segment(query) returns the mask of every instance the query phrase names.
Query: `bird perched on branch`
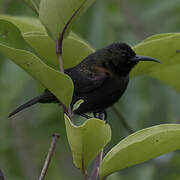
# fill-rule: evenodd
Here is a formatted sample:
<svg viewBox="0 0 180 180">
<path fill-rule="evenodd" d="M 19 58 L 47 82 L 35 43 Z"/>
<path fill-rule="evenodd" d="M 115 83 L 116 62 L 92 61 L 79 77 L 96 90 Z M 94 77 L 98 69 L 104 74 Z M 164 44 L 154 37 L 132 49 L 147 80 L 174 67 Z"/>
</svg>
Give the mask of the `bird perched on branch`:
<svg viewBox="0 0 180 180">
<path fill-rule="evenodd" d="M 65 70 L 65 73 L 70 76 L 74 84 L 74 91 L 72 100 L 71 107 L 80 99 L 85 100 L 75 112 L 80 115 L 86 117 L 86 113 L 94 113 L 104 112 L 106 108 L 112 105 L 118 101 L 126 90 L 129 80 L 129 74 L 133 67 L 138 64 L 139 61 L 150 61 L 159 62 L 158 60 L 149 57 L 136 55 L 134 51 L 131 48 L 131 47 L 124 43 L 114 43 L 104 48 L 100 49 L 93 53 L 87 56 L 81 63 L 74 67 Z M 36 97 L 14 110 L 9 116 L 10 117 L 22 110 L 37 103 L 59 103 L 59 101 L 47 88 L 41 95 Z"/>
</svg>

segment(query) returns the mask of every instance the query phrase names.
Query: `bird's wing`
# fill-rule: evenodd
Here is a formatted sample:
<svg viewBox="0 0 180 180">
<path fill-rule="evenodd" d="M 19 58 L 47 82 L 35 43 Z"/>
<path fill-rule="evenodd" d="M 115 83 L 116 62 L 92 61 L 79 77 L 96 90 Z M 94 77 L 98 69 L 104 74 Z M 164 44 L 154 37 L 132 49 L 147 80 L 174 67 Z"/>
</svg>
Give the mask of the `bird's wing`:
<svg viewBox="0 0 180 180">
<path fill-rule="evenodd" d="M 68 69 L 64 71 L 66 72 L 65 73 L 69 75 L 73 81 L 75 89 L 74 90 L 76 94 L 82 93 L 86 93 L 91 91 L 96 90 L 96 88 L 100 87 L 108 77 L 107 73 L 105 72 L 90 72 L 89 76 L 87 73 L 85 73 L 81 72 L 75 69 Z"/>
</svg>

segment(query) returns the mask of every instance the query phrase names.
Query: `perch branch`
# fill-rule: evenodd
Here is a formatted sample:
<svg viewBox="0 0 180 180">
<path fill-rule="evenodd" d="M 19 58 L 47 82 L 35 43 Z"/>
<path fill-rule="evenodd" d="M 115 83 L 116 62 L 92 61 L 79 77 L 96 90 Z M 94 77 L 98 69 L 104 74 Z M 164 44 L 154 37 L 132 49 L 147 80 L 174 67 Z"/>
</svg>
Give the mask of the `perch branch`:
<svg viewBox="0 0 180 180">
<path fill-rule="evenodd" d="M 41 172 L 41 174 L 39 178 L 39 180 L 44 180 L 45 176 L 47 172 L 48 167 L 49 165 L 54 152 L 57 141 L 59 138 L 59 134 L 53 134 L 52 139 L 51 145 L 50 146 L 49 151 L 44 164 L 43 168 Z"/>
</svg>

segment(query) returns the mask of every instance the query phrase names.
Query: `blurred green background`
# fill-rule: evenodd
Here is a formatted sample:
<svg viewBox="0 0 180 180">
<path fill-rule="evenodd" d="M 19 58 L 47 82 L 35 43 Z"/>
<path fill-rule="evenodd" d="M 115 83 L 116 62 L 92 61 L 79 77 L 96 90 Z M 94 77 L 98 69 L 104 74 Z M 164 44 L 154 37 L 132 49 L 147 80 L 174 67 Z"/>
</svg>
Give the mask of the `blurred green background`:
<svg viewBox="0 0 180 180">
<path fill-rule="evenodd" d="M 13 118 L 9 119 L 7 117 L 10 112 L 17 106 L 38 95 L 41 91 L 41 86 L 22 70 L 4 56 L 0 55 L 0 166 L 8 180 L 33 180 L 38 179 L 43 164 L 51 141 L 51 135 L 55 132 L 60 133 L 60 139 L 56 148 L 46 179 L 59 180 L 77 180 L 81 179 L 80 172 L 74 167 L 69 147 L 67 141 L 62 113 L 59 106 L 52 104 L 42 105 L 38 104 L 24 111 Z M 158 33 L 175 32 L 179 32 L 180 26 L 180 5 L 179 0 L 153 0 L 149 1 L 139 0 L 97 0 L 97 2 L 88 10 L 74 27 L 74 31 L 84 38 L 95 48 L 100 48 L 113 42 L 126 42 L 132 46 L 149 36 Z M 130 126 L 135 130 L 163 123 L 176 123 L 180 122 L 180 96 L 174 90 L 158 81 L 145 76 L 143 76 L 131 80 L 128 89 L 122 98 L 116 105 Z M 173 152 L 137 166 L 125 169 L 107 178 L 109 180 L 119 180 L 123 179 L 130 180 L 170 180 L 180 180 L 180 159 L 179 152 Z M 23 0 L 0 0 L 0 14 L 4 13 L 19 16 L 37 16 L 24 4 Z M 122 124 L 120 118 L 112 108 L 108 108 L 108 117 L 112 130 L 112 140 L 105 151 L 109 149 L 129 134 Z M 75 117 L 77 121 L 79 117 Z"/>
</svg>

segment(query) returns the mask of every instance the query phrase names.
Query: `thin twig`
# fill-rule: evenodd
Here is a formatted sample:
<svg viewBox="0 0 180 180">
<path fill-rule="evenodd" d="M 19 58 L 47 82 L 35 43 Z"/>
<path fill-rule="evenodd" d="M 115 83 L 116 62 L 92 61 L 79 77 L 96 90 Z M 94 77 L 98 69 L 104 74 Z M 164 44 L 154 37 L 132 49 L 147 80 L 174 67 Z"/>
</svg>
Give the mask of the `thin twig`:
<svg viewBox="0 0 180 180">
<path fill-rule="evenodd" d="M 76 9 L 70 18 L 65 25 L 61 33 L 57 42 L 56 51 L 57 54 L 62 55 L 62 45 L 64 37 L 65 34 L 68 27 L 71 23 L 73 19 L 74 19 L 77 14 L 81 9 L 83 7 L 87 0 L 84 0 L 78 9 Z"/>
<path fill-rule="evenodd" d="M 64 71 L 62 57 L 63 51 L 62 53 L 63 47 L 63 42 L 65 33 L 72 21 L 84 5 L 85 4 L 87 0 L 84 0 L 83 2 L 78 9 L 76 9 L 72 15 L 66 23 L 56 43 L 56 52 L 58 59 L 59 64 L 59 68 L 60 72 L 64 73 Z M 68 108 L 62 103 L 61 102 L 63 109 L 64 113 L 68 115 L 67 116 L 71 119 L 72 122 L 72 112 L 71 107 L 68 107 Z"/>
<path fill-rule="evenodd" d="M 130 134 L 135 132 L 128 124 L 124 117 L 123 116 L 119 111 L 117 107 L 115 106 L 116 105 L 112 106 L 112 109 L 117 116 L 118 118 L 121 122 L 125 129 L 127 129 L 127 130 Z"/>
<path fill-rule="evenodd" d="M 94 168 L 93 171 L 91 178 L 91 180 L 96 180 L 98 176 L 99 168 L 100 165 L 102 160 L 103 154 L 103 149 L 97 156 L 95 162 Z"/>
<path fill-rule="evenodd" d="M 87 0 L 84 0 L 81 5 L 80 5 L 78 9 L 76 9 L 72 15 L 66 23 L 56 43 L 56 52 L 58 59 L 59 64 L 59 68 L 60 72 L 64 73 L 63 62 L 62 58 L 63 50 L 63 42 L 65 34 L 68 28 L 72 21 L 84 5 L 85 4 Z M 72 111 L 71 106 L 67 107 L 62 103 L 61 104 L 63 108 L 64 113 L 67 114 L 67 115 L 70 119 L 72 122 Z M 82 173 L 84 180 L 87 180 L 88 178 L 88 176 L 86 170 L 83 170 Z"/>
<path fill-rule="evenodd" d="M 91 176 L 91 180 L 97 180 L 99 171 L 99 168 L 102 161 L 103 153 L 103 148 L 102 150 L 97 156 L 95 160 L 95 165 L 94 163 L 93 171 Z M 98 118 L 102 120 L 105 120 L 105 114 L 103 113 L 99 113 L 99 117 Z"/>
<path fill-rule="evenodd" d="M 61 55 L 58 57 L 59 67 L 60 71 L 64 73 L 63 63 Z"/>
<path fill-rule="evenodd" d="M 48 167 L 49 165 L 54 152 L 57 141 L 59 137 L 59 134 L 55 134 L 57 133 L 53 134 L 52 139 L 51 145 L 50 146 L 49 151 L 44 164 L 43 168 L 41 172 L 41 174 L 39 178 L 39 180 L 44 180 L 45 176 L 47 172 Z"/>
<path fill-rule="evenodd" d="M 59 68 L 60 72 L 64 73 L 63 63 L 62 58 L 62 42 L 60 42 L 61 40 L 61 36 L 63 35 L 62 33 L 59 39 L 56 43 L 56 53 L 58 58 Z M 67 114 L 68 117 L 70 117 L 69 111 L 67 107 L 61 102 L 62 107 L 65 114 Z"/>
<path fill-rule="evenodd" d="M 5 178 L 1 169 L 0 170 L 0 180 L 5 180 Z"/>
</svg>

